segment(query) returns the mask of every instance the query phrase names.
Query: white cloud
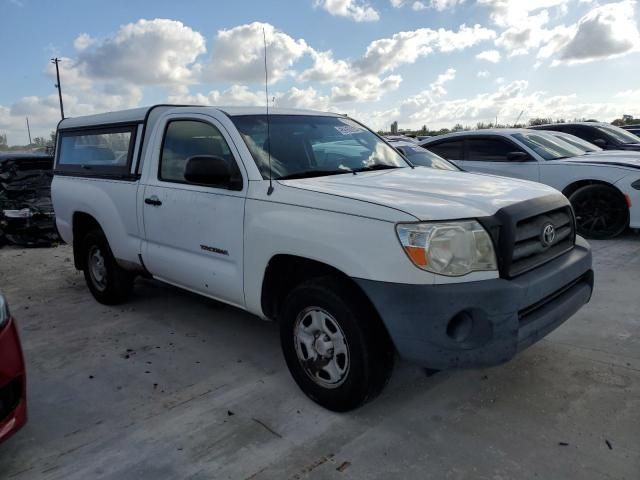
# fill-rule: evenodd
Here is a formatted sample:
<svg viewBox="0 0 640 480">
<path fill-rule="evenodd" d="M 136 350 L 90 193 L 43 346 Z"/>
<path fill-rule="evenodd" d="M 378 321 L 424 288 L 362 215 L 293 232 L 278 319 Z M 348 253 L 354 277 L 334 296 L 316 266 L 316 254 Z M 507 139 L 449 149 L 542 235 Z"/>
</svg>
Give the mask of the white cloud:
<svg viewBox="0 0 640 480">
<path fill-rule="evenodd" d="M 364 75 L 362 76 L 355 76 L 349 81 L 337 83 L 339 84 L 331 88 L 331 99 L 333 103 L 354 102 L 370 102 L 379 100 L 386 93 L 397 89 L 403 79 L 398 75 L 390 75 L 384 78 L 373 75 Z"/>
<path fill-rule="evenodd" d="M 435 82 L 430 85 L 430 89 L 433 95 L 440 97 L 446 95 L 447 92 L 444 87 L 445 84 L 455 79 L 456 75 L 456 69 L 450 68 L 443 73 L 438 76 Z"/>
<path fill-rule="evenodd" d="M 90 35 L 86 33 L 81 33 L 74 41 L 74 47 L 77 51 L 81 51 L 85 50 L 96 42 Z"/>
<path fill-rule="evenodd" d="M 442 11 L 451 8 L 453 8 L 464 3 L 465 0 L 431 0 L 430 5 L 433 8 L 439 11 Z"/>
<path fill-rule="evenodd" d="M 476 55 L 476 58 L 480 60 L 484 60 L 493 63 L 497 63 L 501 60 L 501 55 L 499 51 L 495 50 L 488 50 L 486 51 L 480 52 L 480 53 Z"/>
<path fill-rule="evenodd" d="M 428 8 L 432 8 L 439 11 L 443 11 L 450 8 L 453 8 L 464 3 L 466 0 L 430 0 L 428 4 L 424 1 L 413 1 L 412 3 L 408 0 L 390 0 L 391 5 L 395 8 L 400 8 L 407 4 L 411 3 L 411 8 L 415 11 L 423 10 Z"/>
<path fill-rule="evenodd" d="M 416 62 L 419 58 L 435 52 L 446 52 L 466 48 L 480 42 L 495 38 L 495 32 L 476 25 L 472 27 L 461 25 L 458 31 L 423 29 L 395 34 L 390 38 L 380 39 L 370 43 L 364 55 L 355 61 L 335 60 L 331 51 L 321 52 L 311 50 L 312 66 L 303 72 L 299 78 L 305 81 L 317 81 L 331 84 L 331 103 L 376 101 L 388 92 L 398 89 L 403 77 L 396 75 L 383 76 L 404 64 Z"/>
<path fill-rule="evenodd" d="M 212 90 L 207 93 L 199 93 L 191 94 L 187 92 L 168 96 L 169 103 L 204 105 L 235 106 L 253 106 L 266 104 L 265 94 L 263 90 L 250 90 L 246 85 L 234 85 L 225 91 Z M 329 98 L 322 95 L 312 87 L 301 89 L 293 87 L 284 92 L 270 92 L 269 99 L 271 103 L 275 97 L 275 106 L 280 107 L 326 110 L 329 106 Z"/>
<path fill-rule="evenodd" d="M 640 100 L 640 89 L 636 90 L 628 90 L 616 93 L 613 98 L 632 98 Z"/>
<path fill-rule="evenodd" d="M 101 41 L 90 41 L 85 33 L 76 38 L 75 46 L 80 48 L 77 65 L 93 78 L 106 79 L 121 79 L 138 84 L 164 84 L 193 82 L 200 68 L 195 62 L 198 56 L 206 52 L 204 36 L 178 21 L 164 19 L 142 20 L 122 26 L 116 34 Z"/>
<path fill-rule="evenodd" d="M 465 49 L 478 43 L 496 38 L 496 34 L 493 30 L 487 29 L 479 25 L 468 27 L 464 24 L 456 31 L 441 29 L 435 30 L 428 28 L 421 28 L 416 30 L 396 33 L 392 37 L 380 39 L 370 43 L 363 57 L 356 62 L 357 67 L 364 72 L 377 74 L 394 69 L 402 64 L 413 63 L 419 58 L 435 52 L 448 52 Z"/>
<path fill-rule="evenodd" d="M 266 23 L 254 22 L 218 32 L 214 43 L 211 61 L 207 69 L 207 76 L 212 79 L 221 81 L 256 83 L 264 81 L 264 44 L 263 29 L 266 36 L 268 67 L 270 82 L 276 82 L 288 74 L 291 66 L 310 50 L 303 38 L 297 40 L 278 30 L 273 25 Z"/>
<path fill-rule="evenodd" d="M 558 95 L 550 95 L 543 91 L 529 91 L 529 83 L 523 79 L 501 85 L 493 92 L 480 93 L 468 98 L 443 99 L 429 96 L 427 91 L 404 100 L 396 111 L 389 111 L 374 126 L 378 128 L 388 128 L 390 121 L 397 120 L 402 128 L 419 128 L 426 123 L 432 128 L 448 128 L 457 123 L 473 127 L 479 122 L 494 122 L 497 115 L 500 123 L 514 123 L 523 111 L 520 121 L 525 123 L 530 118 L 538 117 L 563 119 L 586 118 L 596 118 L 603 121 L 611 121 L 625 113 L 640 112 L 640 95 L 635 95 L 638 91 L 629 93 L 636 96 L 631 99 L 625 95 L 621 100 L 590 103 L 581 102 L 576 94 Z M 371 124 L 376 119 L 365 111 L 362 118 L 366 118 Z"/>
<path fill-rule="evenodd" d="M 495 41 L 496 46 L 506 50 L 510 56 L 527 54 L 532 50 L 537 50 L 537 60 L 552 59 L 552 65 L 583 63 L 620 56 L 636 51 L 640 51 L 640 37 L 635 12 L 636 0 L 625 0 L 598 6 L 596 2 L 584 1 L 579 2 L 585 4 L 594 3 L 594 7 L 574 24 L 568 25 L 561 24 L 554 27 L 549 27 L 551 16 L 549 8 L 554 8 L 560 17 L 568 13 L 569 0 L 530 0 L 526 1 L 504 0 L 478 0 L 489 8 L 492 20 L 498 25 L 506 28 Z"/>
<path fill-rule="evenodd" d="M 557 53 L 559 60 L 571 63 L 581 63 L 623 55 L 633 51 L 640 51 L 640 35 L 635 17 L 635 1 L 627 0 L 620 2 L 601 6 L 594 9 L 579 20 L 575 28 L 575 33 Z"/>
<path fill-rule="evenodd" d="M 378 12 L 365 1 L 361 0 L 315 0 L 314 6 L 319 7 L 330 13 L 332 15 L 346 17 L 358 22 L 364 22 L 377 21 L 380 17 Z"/>
<path fill-rule="evenodd" d="M 527 22 L 531 13 L 544 9 L 555 7 L 560 7 L 570 2 L 572 0 L 478 0 L 478 4 L 486 6 L 489 9 L 490 17 L 495 24 L 502 27 L 508 27 L 520 25 Z"/>
<path fill-rule="evenodd" d="M 490 72 L 486 71 L 487 70 L 477 71 L 477 77 L 480 78 L 487 78 L 490 76 Z"/>
</svg>

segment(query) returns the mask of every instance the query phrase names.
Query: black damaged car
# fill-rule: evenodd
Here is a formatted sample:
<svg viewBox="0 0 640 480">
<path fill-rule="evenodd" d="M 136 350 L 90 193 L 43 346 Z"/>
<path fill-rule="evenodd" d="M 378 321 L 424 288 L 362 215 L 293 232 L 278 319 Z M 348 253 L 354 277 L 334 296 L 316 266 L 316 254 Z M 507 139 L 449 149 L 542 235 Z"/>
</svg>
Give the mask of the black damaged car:
<svg viewBox="0 0 640 480">
<path fill-rule="evenodd" d="M 51 200 L 51 183 L 53 175 L 53 159 L 51 155 L 28 152 L 0 152 L 0 247 L 7 244 L 28 247 L 45 247 L 57 243 L 59 239 L 55 225 L 55 216 Z"/>
</svg>

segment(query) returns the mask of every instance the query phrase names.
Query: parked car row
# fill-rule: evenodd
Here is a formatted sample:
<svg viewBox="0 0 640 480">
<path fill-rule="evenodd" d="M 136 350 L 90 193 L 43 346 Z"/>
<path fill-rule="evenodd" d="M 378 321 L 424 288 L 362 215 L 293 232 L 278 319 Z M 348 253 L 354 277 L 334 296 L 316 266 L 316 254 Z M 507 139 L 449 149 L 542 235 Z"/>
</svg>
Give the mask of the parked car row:
<svg viewBox="0 0 640 480">
<path fill-rule="evenodd" d="M 640 153 L 633 150 L 640 147 L 640 138 L 611 125 L 588 123 L 574 124 L 556 124 L 525 129 L 498 129 L 457 132 L 430 138 L 421 142 L 421 146 L 459 166 L 464 170 L 524 179 L 543 183 L 552 186 L 569 198 L 575 211 L 578 233 L 588 238 L 603 239 L 614 238 L 628 227 L 640 228 Z M 598 146 L 568 132 L 581 133 L 594 131 L 603 137 Z M 627 141 L 623 144 L 627 149 L 615 150 L 613 141 Z"/>
</svg>

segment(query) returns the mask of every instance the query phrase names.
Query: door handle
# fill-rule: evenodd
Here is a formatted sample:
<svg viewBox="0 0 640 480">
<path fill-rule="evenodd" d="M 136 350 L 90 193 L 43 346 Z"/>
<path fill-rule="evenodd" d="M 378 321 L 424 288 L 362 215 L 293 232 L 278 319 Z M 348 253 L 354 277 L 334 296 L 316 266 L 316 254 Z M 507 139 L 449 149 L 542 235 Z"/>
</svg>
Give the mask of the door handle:
<svg viewBox="0 0 640 480">
<path fill-rule="evenodd" d="M 160 201 L 158 197 L 154 195 L 148 198 L 145 198 L 144 202 L 149 205 L 156 206 L 160 206 L 162 205 L 162 201 Z"/>
</svg>

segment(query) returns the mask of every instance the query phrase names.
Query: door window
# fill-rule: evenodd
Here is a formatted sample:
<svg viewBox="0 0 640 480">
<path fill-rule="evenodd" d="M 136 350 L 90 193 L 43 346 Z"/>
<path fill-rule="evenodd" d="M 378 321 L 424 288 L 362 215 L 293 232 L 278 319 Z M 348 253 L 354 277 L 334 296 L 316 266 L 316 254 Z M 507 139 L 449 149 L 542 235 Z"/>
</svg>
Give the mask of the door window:
<svg viewBox="0 0 640 480">
<path fill-rule="evenodd" d="M 464 157 L 464 139 L 456 139 L 454 140 L 448 140 L 432 144 L 425 145 L 424 147 L 438 155 L 448 160 L 462 160 Z"/>
<path fill-rule="evenodd" d="M 522 152 L 522 150 L 508 141 L 498 138 L 467 138 L 468 152 L 468 160 L 473 161 L 500 162 L 509 162 L 508 154 L 512 152 Z"/>
<path fill-rule="evenodd" d="M 159 179 L 168 182 L 189 183 L 184 176 L 186 164 L 191 157 L 202 156 L 215 156 L 225 159 L 232 168 L 232 180 L 241 180 L 241 175 L 236 162 L 226 141 L 219 130 L 214 126 L 206 122 L 191 120 L 174 120 L 167 125 L 161 151 L 159 171 Z"/>
</svg>

